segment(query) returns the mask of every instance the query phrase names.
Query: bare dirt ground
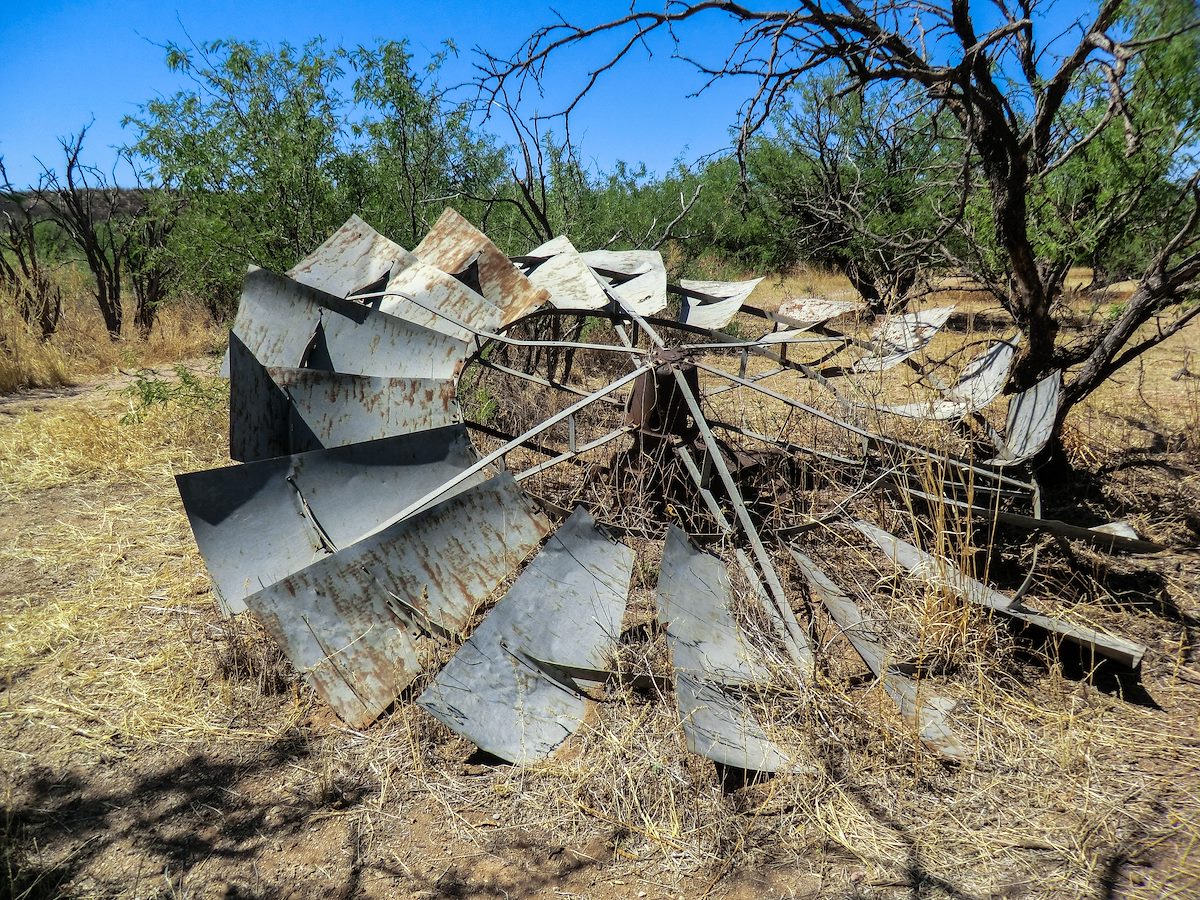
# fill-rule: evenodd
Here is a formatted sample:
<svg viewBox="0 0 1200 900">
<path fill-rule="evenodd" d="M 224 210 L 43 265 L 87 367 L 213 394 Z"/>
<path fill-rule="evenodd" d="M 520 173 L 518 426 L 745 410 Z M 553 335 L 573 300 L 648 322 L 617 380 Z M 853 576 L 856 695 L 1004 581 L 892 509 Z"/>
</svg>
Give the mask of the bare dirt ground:
<svg viewBox="0 0 1200 900">
<path fill-rule="evenodd" d="M 252 623 L 220 620 L 175 491 L 173 474 L 227 463 L 226 409 L 212 358 L 188 362 L 197 375 L 190 388 L 168 369 L 0 400 L 0 896 L 343 897 L 773 897 L 1200 896 L 1200 433 L 1200 378 L 1173 378 L 1187 350 L 1200 345 L 1195 325 L 1112 385 L 1071 427 L 1072 450 L 1091 474 L 1054 500 L 1063 517 L 1124 518 L 1171 549 L 1150 559 L 1110 557 L 1076 546 L 1072 558 L 1049 557 L 1044 593 L 1069 595 L 1082 617 L 1149 645 L 1140 683 L 1100 678 L 1090 682 L 1052 658 L 1005 656 L 1002 668 L 963 683 L 961 724 L 978 752 L 959 767 L 933 761 L 898 729 L 874 724 L 878 696 L 862 676 L 822 713 L 821 771 L 743 786 L 723 784 L 710 765 L 686 754 L 670 726 L 670 705 L 623 697 L 623 718 L 602 721 L 548 763 L 524 770 L 492 763 L 405 701 L 364 732 L 344 728 L 321 706 Z"/>
</svg>

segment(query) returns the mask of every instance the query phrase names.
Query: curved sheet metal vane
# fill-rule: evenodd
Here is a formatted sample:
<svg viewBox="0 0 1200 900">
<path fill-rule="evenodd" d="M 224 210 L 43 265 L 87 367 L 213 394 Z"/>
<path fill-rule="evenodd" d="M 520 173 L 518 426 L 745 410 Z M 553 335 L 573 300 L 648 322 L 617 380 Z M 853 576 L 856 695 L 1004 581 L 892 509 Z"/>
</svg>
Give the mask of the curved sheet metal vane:
<svg viewBox="0 0 1200 900">
<path fill-rule="evenodd" d="M 511 264 L 508 258 L 495 244 L 453 209 L 447 208 L 413 252 L 418 257 L 444 271 L 458 277 L 501 310 L 501 324 L 507 324 L 543 305 L 548 298 L 546 291 L 535 286 Z"/>
<path fill-rule="evenodd" d="M 852 373 L 883 372 L 900 364 L 927 346 L 949 319 L 955 307 L 939 307 L 887 318 L 873 332 L 870 345 L 874 348 L 872 352 L 859 358 L 851 367 Z"/>
<path fill-rule="evenodd" d="M 285 273 L 288 278 L 334 296 L 342 298 L 373 286 L 388 276 L 397 260 L 408 253 L 402 247 L 380 234 L 357 215 L 353 216 L 314 251 L 299 262 Z"/>
<path fill-rule="evenodd" d="M 416 701 L 433 716 L 486 751 L 511 762 L 526 763 L 545 757 L 580 726 L 587 704 L 571 680 L 557 677 L 536 661 L 541 660 L 575 669 L 604 669 L 619 637 L 634 561 L 632 551 L 597 529 L 591 516 L 581 507 L 553 534 L 502 599 Z"/>
<path fill-rule="evenodd" d="M 617 251 L 599 250 L 581 253 L 582 258 L 593 270 L 609 279 L 611 283 L 610 291 L 627 309 L 641 316 L 654 315 L 667 307 L 667 279 L 665 266 L 661 254 L 656 251 Z"/>
<path fill-rule="evenodd" d="M 570 309 L 602 309 L 612 304 L 605 285 L 585 261 L 582 256 L 565 236 L 560 236 L 534 249 L 525 259 L 540 261 L 532 264 L 527 276 L 534 285 L 547 291 L 550 303 L 556 307 Z"/>
<path fill-rule="evenodd" d="M 681 280 L 679 285 L 682 298 L 679 316 L 681 322 L 713 330 L 725 328 L 744 304 L 763 278 L 758 278 L 740 282 L 698 281 Z"/>
<path fill-rule="evenodd" d="M 971 360 L 963 369 L 955 384 L 946 389 L 940 398 L 906 404 L 876 406 L 879 411 L 908 417 L 939 420 L 958 419 L 971 412 L 983 409 L 993 402 L 1004 389 L 1018 345 L 1017 339 L 995 342 Z"/>
<path fill-rule="evenodd" d="M 479 459 L 463 426 L 453 426 L 365 443 L 262 460 L 244 465 L 178 475 L 177 484 L 197 542 L 226 613 L 242 612 L 246 596 L 299 570 L 327 554 L 362 539 L 423 494 L 428 483 L 444 481 L 470 468 Z M 487 475 L 477 472 L 456 489 L 462 491 L 484 481 Z"/>
<path fill-rule="evenodd" d="M 549 523 L 529 505 L 510 475 L 504 473 L 322 559 L 246 597 L 246 603 L 317 692 L 344 721 L 359 727 L 376 718 L 421 671 L 416 654 L 416 635 L 458 631 L 466 624 L 476 604 L 493 592 L 536 546 L 549 529 Z"/>
<path fill-rule="evenodd" d="M 695 549 L 681 530 L 671 525 L 666 536 L 656 597 L 660 622 L 666 627 L 675 675 L 676 700 L 689 749 L 716 762 L 748 770 L 771 772 L 794 768 L 787 756 L 770 740 L 743 701 L 726 687 L 767 683 L 770 672 L 754 656 L 734 620 L 732 608 L 733 594 L 725 564 L 715 557 Z"/>
</svg>

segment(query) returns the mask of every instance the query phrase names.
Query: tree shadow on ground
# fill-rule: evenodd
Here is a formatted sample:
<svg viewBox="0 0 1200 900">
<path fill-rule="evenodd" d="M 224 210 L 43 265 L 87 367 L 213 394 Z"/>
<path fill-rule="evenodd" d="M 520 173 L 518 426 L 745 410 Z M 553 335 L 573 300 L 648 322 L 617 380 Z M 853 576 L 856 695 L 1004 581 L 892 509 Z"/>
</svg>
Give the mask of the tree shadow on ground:
<svg viewBox="0 0 1200 900">
<path fill-rule="evenodd" d="M 0 852 L 0 899 L 40 900 L 73 895 L 185 894 L 203 885 L 208 896 L 265 898 L 315 894 L 331 898 L 364 896 L 372 882 L 391 883 L 380 892 L 428 897 L 500 897 L 529 895 L 602 861 L 548 840 L 508 836 L 498 851 L 458 854 L 466 858 L 489 855 L 493 863 L 486 878 L 469 862 L 436 863 L 451 853 L 442 836 L 434 836 L 428 856 L 392 865 L 371 850 L 374 814 L 387 817 L 387 838 L 397 838 L 394 813 L 381 813 L 369 803 L 376 789 L 363 777 L 328 773 L 328 750 L 315 751 L 300 731 L 248 753 L 245 748 L 194 754 L 171 762 L 152 772 L 122 773 L 119 763 L 111 768 L 101 764 L 60 774 L 38 766 L 15 783 L 9 800 L 0 807 L 3 846 Z M 317 777 L 296 781 L 296 772 L 316 773 Z M 388 846 L 417 846 L 406 838 Z"/>
</svg>

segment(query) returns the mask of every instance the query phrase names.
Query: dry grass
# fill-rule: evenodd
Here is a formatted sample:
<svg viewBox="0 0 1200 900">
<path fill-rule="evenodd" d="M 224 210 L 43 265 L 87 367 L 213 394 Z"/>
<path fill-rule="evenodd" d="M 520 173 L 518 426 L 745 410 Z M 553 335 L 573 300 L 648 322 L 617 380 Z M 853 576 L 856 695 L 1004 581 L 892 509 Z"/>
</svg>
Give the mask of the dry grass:
<svg viewBox="0 0 1200 900">
<path fill-rule="evenodd" d="M 92 394 L 10 413 L 0 435 L 0 503 L 4 504 L 0 592 L 0 769 L 8 789 L 4 827 L 27 851 L 12 882 L 23 889 L 37 872 L 42 890 L 61 871 L 77 894 L 180 894 L 219 887 L 264 893 L 290 888 L 397 896 L 1045 896 L 1189 896 L 1200 890 L 1200 687 L 1195 637 L 1200 600 L 1195 561 L 1180 555 L 1142 562 L 1044 551 L 1044 574 L 1030 599 L 1041 609 L 1146 642 L 1146 705 L 1073 678 L 1053 656 L 1022 650 L 1007 630 L 957 600 L 884 567 L 851 532 L 823 528 L 806 536 L 806 552 L 837 565 L 831 572 L 877 622 L 896 655 L 932 667 L 926 686 L 959 701 L 953 722 L 971 757 L 955 768 L 926 753 L 822 609 L 811 611 L 821 664 L 810 687 L 781 665 L 770 690 L 751 702 L 757 716 L 803 770 L 737 788 L 684 747 L 672 696 L 625 686 L 599 693 L 590 720 L 551 760 L 524 768 L 478 764 L 472 746 L 405 701 L 364 732 L 342 728 L 320 707 L 251 622 L 220 622 L 173 486 L 173 474 L 225 463 L 227 411 L 209 368 L 198 392 L 162 392 L 163 401 L 138 406 L 139 393 Z M 1011 588 L 1022 559 L 979 553 L 988 542 L 953 518 L 898 512 L 866 490 L 849 507 Z M 1178 456 L 1190 427 L 1200 434 L 1200 404 L 1189 380 L 1169 381 L 1179 348 L 1170 344 L 1150 361 L 1141 388 L 1153 402 L 1145 421 Z M 1129 434 L 1117 420 L 1136 403 L 1137 383 L 1126 381 L 1076 415 L 1082 462 L 1112 461 Z M 633 537 L 638 558 L 626 627 L 651 622 L 661 543 Z M 844 496 L 843 476 L 816 468 L 788 490 L 796 509 L 817 516 Z M 623 646 L 614 664 L 624 672 L 668 674 L 663 637 L 650 630 Z M 734 423 L 762 430 L 787 418 L 774 404 L 748 402 L 729 392 L 718 407 Z M 1141 484 L 1120 482 L 1140 527 L 1180 545 L 1189 531 L 1185 519 L 1163 532 Z M 735 578 L 749 638 L 778 660 L 772 637 L 755 625 L 749 588 Z M 787 434 L 845 450 L 809 420 L 791 417 Z M 961 436 L 913 425 L 922 441 L 959 453 Z M 796 571 L 780 571 L 803 619 L 806 593 Z M 195 335 L 181 324 L 174 340 L 182 358 L 193 354 Z M 70 776 L 84 810 L 101 810 L 88 818 L 60 796 Z M 1200 492 L 1194 466 L 1169 487 Z M 490 400 L 530 399 L 494 393 L 474 398 L 477 412 Z M 778 389 L 794 394 L 808 389 L 781 375 Z M 785 296 L 827 293 L 792 282 Z M 827 393 L 804 397 L 837 408 Z"/>
<path fill-rule="evenodd" d="M 181 510 L 173 479 L 174 473 L 217 464 L 225 458 L 227 405 L 220 399 L 224 384 L 207 374 L 212 393 L 207 403 L 158 404 L 130 420 L 128 392 L 113 392 L 61 404 L 52 414 L 33 410 L 13 414 L 0 434 L 0 501 L 8 506 L 0 567 L 8 572 L 4 629 L 0 631 L 0 668 L 8 682 L 32 665 L 47 676 L 36 693 L 0 711 L 0 720 L 65 738 L 39 748 L 37 759 L 49 764 L 57 753 L 119 755 L 147 746 L 191 742 L 225 729 L 229 719 L 229 696 L 223 691 L 197 691 L 197 686 L 214 678 L 213 640 L 228 642 L 224 635 L 211 635 L 208 583 Z M 33 507 L 24 505 L 32 495 L 40 499 Z"/>
<path fill-rule="evenodd" d="M 170 364 L 217 352 L 226 340 L 224 330 L 213 324 L 198 301 L 192 299 L 175 301 L 161 310 L 149 337 L 141 340 L 130 323 L 122 340 L 115 342 L 109 338 L 81 271 L 69 267 L 56 274 L 64 295 L 64 310 L 58 329 L 48 342 L 40 340 L 21 319 L 12 297 L 0 289 L 0 395 L 27 388 L 51 388 L 116 372 Z"/>
</svg>

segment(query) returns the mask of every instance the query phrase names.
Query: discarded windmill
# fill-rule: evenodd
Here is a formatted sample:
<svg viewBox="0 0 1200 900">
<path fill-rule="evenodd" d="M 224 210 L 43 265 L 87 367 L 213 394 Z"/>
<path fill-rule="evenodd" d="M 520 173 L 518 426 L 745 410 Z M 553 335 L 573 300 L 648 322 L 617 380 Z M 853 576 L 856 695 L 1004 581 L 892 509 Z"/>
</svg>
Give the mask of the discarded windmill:
<svg viewBox="0 0 1200 900">
<path fill-rule="evenodd" d="M 882 434 L 861 413 L 941 420 L 976 418 L 1003 388 L 1016 343 L 1002 340 L 983 350 L 949 387 L 927 378 L 928 400 L 863 406 L 838 388 L 910 363 L 949 319 L 951 309 L 935 309 L 886 320 L 864 341 L 829 324 L 855 307 L 842 301 L 790 301 L 771 313 L 745 303 L 758 282 L 669 282 L 660 255 L 642 251 L 580 253 L 563 237 L 512 260 L 455 212 L 448 209 L 411 254 L 354 218 L 284 276 L 251 269 L 230 339 L 231 456 L 242 464 L 178 477 L 179 490 L 223 612 L 256 615 L 324 701 L 355 727 L 373 722 L 426 668 L 428 642 L 459 645 L 415 700 L 429 713 L 495 756 L 523 764 L 553 752 L 585 719 L 588 683 L 605 682 L 622 629 L 636 559 L 623 534 L 663 546 L 655 599 L 670 655 L 674 696 L 689 748 L 724 765 L 771 772 L 797 765 L 745 700 L 771 676 L 737 620 L 729 563 L 749 586 L 787 663 L 806 678 L 816 664 L 810 608 L 798 619 L 799 597 L 778 568 L 787 559 L 926 744 L 949 757 L 965 753 L 946 716 L 950 704 L 918 685 L 848 593 L 796 543 L 818 524 L 874 551 L 886 563 L 1124 666 L 1139 666 L 1143 647 L 1039 614 L 967 575 L 951 564 L 849 513 L 845 501 L 820 512 L 777 497 L 798 494 L 813 462 L 856 475 L 858 485 L 886 487 L 911 503 L 941 504 L 972 520 L 1050 531 L 1128 552 L 1158 549 L 1144 540 L 1042 519 L 1038 484 L 1022 466 L 1046 444 L 1057 401 L 1057 375 L 1013 399 L 993 457 L 977 463 Z M 749 340 L 727 328 L 736 317 L 764 322 L 771 330 Z M 933 488 L 914 473 L 932 463 L 945 475 Z M 822 427 L 821 440 L 800 438 L 799 420 Z M 473 628 L 476 611 L 507 585 L 502 597 Z"/>
</svg>

